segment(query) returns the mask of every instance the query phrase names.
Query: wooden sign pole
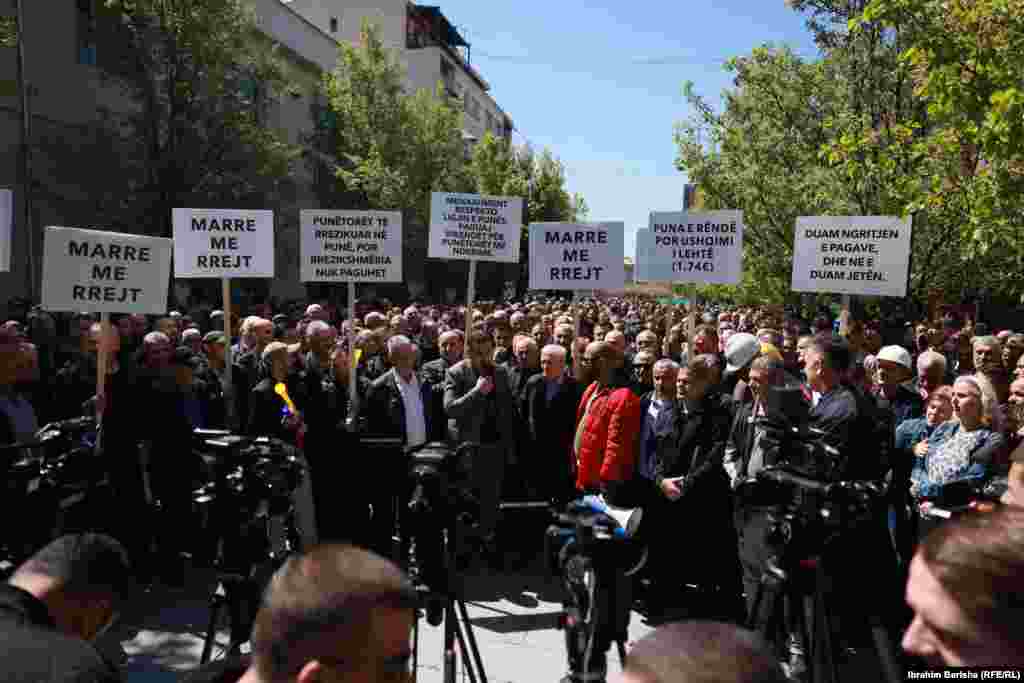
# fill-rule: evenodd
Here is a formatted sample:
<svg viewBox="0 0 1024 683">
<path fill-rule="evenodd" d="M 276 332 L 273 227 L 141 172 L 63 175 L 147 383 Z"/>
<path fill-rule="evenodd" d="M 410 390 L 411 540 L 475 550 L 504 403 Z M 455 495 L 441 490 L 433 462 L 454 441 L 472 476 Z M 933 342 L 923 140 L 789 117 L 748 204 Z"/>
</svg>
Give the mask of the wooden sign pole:
<svg viewBox="0 0 1024 683">
<path fill-rule="evenodd" d="M 354 282 L 348 282 L 348 318 L 349 322 L 348 341 L 348 346 L 350 355 L 349 362 L 349 384 L 350 400 L 349 415 L 357 415 L 355 409 L 358 399 L 357 386 L 357 366 L 355 362 L 355 346 L 356 342 L 355 329 L 355 301 L 356 287 Z"/>
<path fill-rule="evenodd" d="M 475 296 L 475 290 L 476 268 L 477 264 L 476 260 L 469 260 L 469 272 L 467 286 L 467 300 L 465 326 L 464 356 L 469 359 L 470 349 L 469 337 L 473 326 L 473 307 Z"/>
<path fill-rule="evenodd" d="M 225 371 L 224 376 L 226 385 L 230 387 L 232 382 L 232 366 L 233 362 L 232 355 L 231 296 L 231 283 L 230 278 L 222 278 L 222 284 L 223 330 L 226 338 L 225 349 Z"/>
<path fill-rule="evenodd" d="M 100 334 L 97 344 L 97 360 L 96 393 L 97 405 L 96 409 L 98 422 L 102 422 L 103 414 L 105 410 L 106 386 L 106 379 L 109 362 L 110 319 L 109 312 L 101 313 Z"/>
</svg>

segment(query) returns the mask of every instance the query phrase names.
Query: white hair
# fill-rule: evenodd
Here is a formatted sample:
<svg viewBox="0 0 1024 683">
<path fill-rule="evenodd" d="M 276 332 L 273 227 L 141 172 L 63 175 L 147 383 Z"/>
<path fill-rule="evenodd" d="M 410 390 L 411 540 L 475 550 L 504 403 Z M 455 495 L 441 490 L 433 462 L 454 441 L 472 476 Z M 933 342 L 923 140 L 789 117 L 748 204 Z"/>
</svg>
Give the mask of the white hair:
<svg viewBox="0 0 1024 683">
<path fill-rule="evenodd" d="M 154 331 L 145 335 L 143 339 L 143 345 L 150 345 L 160 343 L 170 343 L 170 338 L 164 333 L 158 331 Z"/>
<path fill-rule="evenodd" d="M 919 374 L 932 367 L 936 367 L 940 368 L 944 374 L 947 367 L 947 361 L 944 355 L 934 351 L 926 350 L 920 354 L 917 360 L 917 367 Z"/>
<path fill-rule="evenodd" d="M 674 361 L 668 358 L 663 358 L 655 362 L 653 369 L 653 372 L 657 372 L 666 369 L 676 372 L 680 371 L 680 365 Z"/>
<path fill-rule="evenodd" d="M 328 332 L 331 330 L 331 326 L 324 322 L 319 320 L 313 320 L 307 324 L 305 332 L 307 339 L 311 339 L 321 333 Z"/>
<path fill-rule="evenodd" d="M 387 351 L 389 355 L 391 355 L 402 348 L 409 347 L 418 348 L 406 335 L 393 335 L 387 341 Z"/>
<path fill-rule="evenodd" d="M 541 349 L 541 354 L 547 354 L 556 357 L 564 363 L 566 360 L 567 354 L 565 348 L 556 344 L 548 344 Z"/>
</svg>

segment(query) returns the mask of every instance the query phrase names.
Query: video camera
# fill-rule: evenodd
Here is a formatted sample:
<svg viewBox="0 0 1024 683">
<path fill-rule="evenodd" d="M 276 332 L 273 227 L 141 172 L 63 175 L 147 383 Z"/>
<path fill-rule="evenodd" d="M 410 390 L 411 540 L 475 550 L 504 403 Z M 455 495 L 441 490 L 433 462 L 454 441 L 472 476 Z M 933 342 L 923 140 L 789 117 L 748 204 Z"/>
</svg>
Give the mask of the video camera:
<svg viewBox="0 0 1024 683">
<path fill-rule="evenodd" d="M 208 541 L 214 546 L 222 543 L 219 563 L 222 567 L 245 573 L 268 558 L 283 558 L 299 543 L 292 519 L 293 493 L 302 483 L 306 475 L 305 468 L 296 448 L 276 439 L 244 437 L 218 430 L 195 430 L 193 437 L 193 450 L 203 462 L 206 474 L 203 483 L 195 489 L 193 499 L 211 533 Z"/>
<path fill-rule="evenodd" d="M 467 474 L 466 460 L 475 450 L 475 444 L 467 443 L 455 448 L 440 442 L 432 442 L 407 451 L 409 462 L 408 478 L 410 494 L 406 506 L 404 525 L 410 532 L 405 539 L 415 544 L 415 578 L 431 591 L 441 593 L 450 593 L 452 589 L 450 576 L 453 566 L 459 527 L 470 527 L 479 517 L 479 503 L 472 491 Z M 441 611 L 428 609 L 428 623 L 437 626 L 441 620 Z"/>
<path fill-rule="evenodd" d="M 92 495 L 103 484 L 105 468 L 97 466 L 95 449 L 97 425 L 93 418 L 78 418 L 48 424 L 36 432 L 32 441 L 0 446 L 0 454 L 5 472 L 0 513 L 6 519 L 21 519 L 24 523 L 8 525 L 0 541 L 3 555 L 11 562 L 19 561 L 58 535 L 87 529 L 94 524 L 101 507 Z"/>
</svg>

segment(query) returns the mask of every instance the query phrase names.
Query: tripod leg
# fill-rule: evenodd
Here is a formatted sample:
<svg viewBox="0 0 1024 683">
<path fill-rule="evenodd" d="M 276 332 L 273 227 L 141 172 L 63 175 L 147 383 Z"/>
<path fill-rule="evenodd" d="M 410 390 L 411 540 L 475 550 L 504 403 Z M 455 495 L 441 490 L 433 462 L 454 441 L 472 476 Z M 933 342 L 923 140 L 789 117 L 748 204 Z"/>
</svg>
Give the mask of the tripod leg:
<svg viewBox="0 0 1024 683">
<path fill-rule="evenodd" d="M 875 647 L 881 666 L 885 680 L 889 683 L 895 683 L 904 680 L 903 672 L 888 632 L 880 620 L 875 619 L 872 624 L 871 630 Z"/>
<path fill-rule="evenodd" d="M 616 644 L 620 661 L 620 665 L 622 669 L 625 669 L 627 661 L 627 655 L 624 641 L 620 641 L 616 641 Z"/>
<path fill-rule="evenodd" d="M 838 683 L 839 678 L 836 666 L 835 646 L 829 614 L 822 584 L 821 569 L 815 578 L 814 619 L 815 628 L 813 637 L 812 678 L 812 683 Z"/>
<path fill-rule="evenodd" d="M 418 657 L 419 635 L 419 624 L 420 618 L 419 609 L 417 606 L 413 611 L 413 633 L 412 656 L 412 674 L 411 679 L 412 683 L 417 683 L 418 677 Z"/>
<path fill-rule="evenodd" d="M 457 603 L 462 623 L 465 627 L 466 638 L 470 648 L 470 652 L 476 671 L 479 675 L 481 683 L 488 683 L 482 660 L 477 643 L 471 622 L 470 622 L 467 609 L 464 601 L 460 599 Z M 471 673 L 470 678 L 475 682 L 475 678 Z M 467 666 L 466 668 L 472 671 L 472 667 Z"/>
<path fill-rule="evenodd" d="M 463 629 L 463 624 L 458 617 L 455 623 L 456 635 L 463 666 L 464 669 L 471 683 L 477 683 L 477 678 L 473 660 L 467 656 L 467 644 Z M 466 625 L 468 630 L 468 623 Z"/>
<path fill-rule="evenodd" d="M 455 641 L 456 628 L 455 617 L 456 612 L 454 606 L 453 601 L 449 600 L 445 610 L 445 625 L 443 657 L 443 665 L 444 683 L 455 683 L 457 675 L 456 668 Z"/>
<path fill-rule="evenodd" d="M 204 638 L 203 650 L 201 655 L 200 664 L 206 664 L 210 662 L 213 647 L 216 637 L 216 629 L 223 603 L 222 598 L 218 595 L 214 595 L 210 601 L 210 618 L 207 631 Z"/>
</svg>

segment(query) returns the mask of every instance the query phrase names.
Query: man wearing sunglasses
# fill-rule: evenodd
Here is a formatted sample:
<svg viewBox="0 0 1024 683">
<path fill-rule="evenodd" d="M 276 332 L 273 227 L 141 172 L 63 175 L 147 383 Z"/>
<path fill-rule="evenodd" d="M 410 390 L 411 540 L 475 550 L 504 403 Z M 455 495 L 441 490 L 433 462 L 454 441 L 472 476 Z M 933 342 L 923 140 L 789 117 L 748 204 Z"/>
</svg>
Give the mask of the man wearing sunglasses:
<svg viewBox="0 0 1024 683">
<path fill-rule="evenodd" d="M 111 663 L 107 662 L 93 644 L 116 622 L 120 605 L 126 602 L 131 593 L 133 581 L 126 554 L 122 546 L 112 538 L 97 534 L 66 535 L 52 542 L 18 568 L 8 582 L 0 587 L 0 681 L 66 681 L 108 683 L 122 679 Z"/>
</svg>

